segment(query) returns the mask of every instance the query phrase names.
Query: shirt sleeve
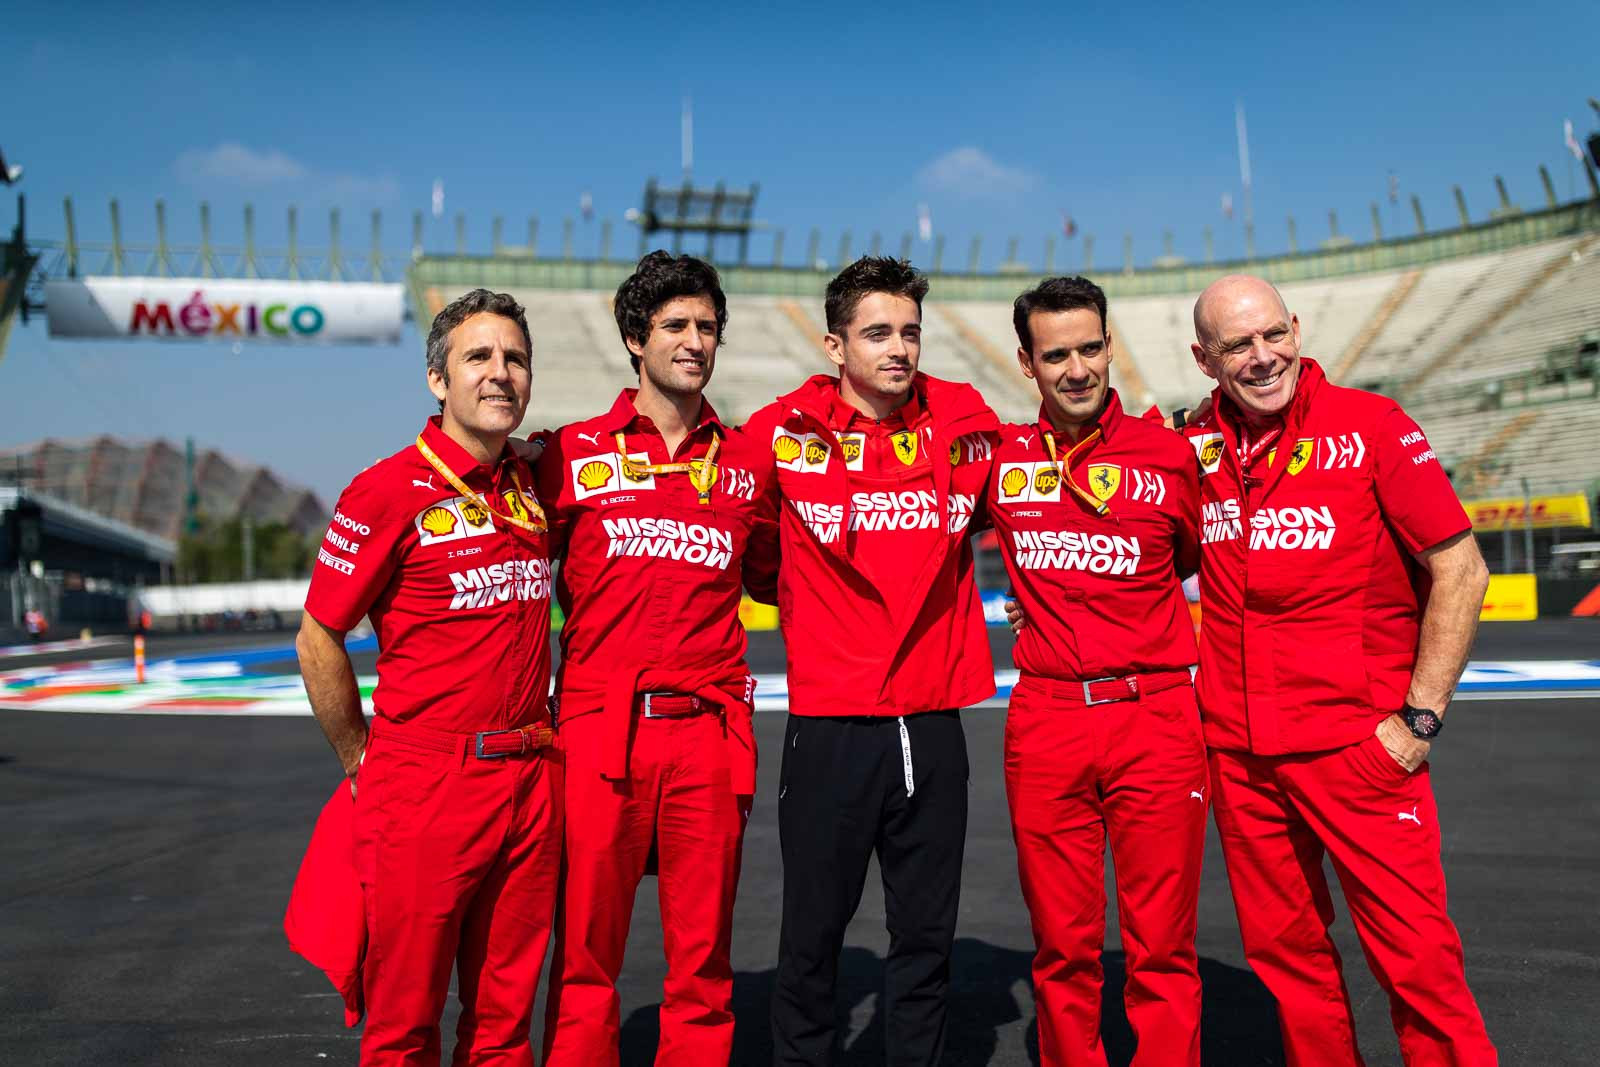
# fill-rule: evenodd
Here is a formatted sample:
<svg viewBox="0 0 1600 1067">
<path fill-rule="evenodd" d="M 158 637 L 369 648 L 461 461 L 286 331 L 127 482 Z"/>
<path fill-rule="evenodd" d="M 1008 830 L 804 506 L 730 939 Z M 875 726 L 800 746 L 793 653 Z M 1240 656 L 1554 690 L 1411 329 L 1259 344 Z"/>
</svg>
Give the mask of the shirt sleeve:
<svg viewBox="0 0 1600 1067">
<path fill-rule="evenodd" d="M 308 613 L 329 628 L 341 632 L 349 631 L 364 617 L 387 588 L 400 561 L 403 540 L 411 524 L 387 506 L 377 478 L 360 477 L 341 494 L 329 529 L 319 546 L 305 606 Z"/>
<path fill-rule="evenodd" d="M 564 474 L 566 463 L 562 446 L 563 433 L 559 431 L 544 431 L 530 436 L 529 440 L 542 442 L 544 449 L 534 467 L 535 492 L 546 514 L 550 558 L 555 561 L 564 555 L 571 512 L 561 496 L 566 483 Z"/>
<path fill-rule="evenodd" d="M 1417 423 L 1395 406 L 1377 421 L 1373 440 L 1374 476 L 1380 510 L 1411 552 L 1424 551 L 1472 527 L 1435 452 Z"/>
<path fill-rule="evenodd" d="M 756 511 L 742 563 L 742 581 L 752 599 L 765 604 L 776 605 L 778 576 L 781 559 L 779 523 L 780 499 L 775 465 L 768 463 L 756 500 Z"/>
<path fill-rule="evenodd" d="M 1175 517 L 1174 538 L 1174 562 L 1177 573 L 1184 578 L 1195 573 L 1199 567 L 1199 525 L 1200 499 L 1198 466 L 1194 461 L 1192 450 L 1185 449 L 1189 453 L 1174 473 L 1178 497 L 1179 509 Z"/>
</svg>

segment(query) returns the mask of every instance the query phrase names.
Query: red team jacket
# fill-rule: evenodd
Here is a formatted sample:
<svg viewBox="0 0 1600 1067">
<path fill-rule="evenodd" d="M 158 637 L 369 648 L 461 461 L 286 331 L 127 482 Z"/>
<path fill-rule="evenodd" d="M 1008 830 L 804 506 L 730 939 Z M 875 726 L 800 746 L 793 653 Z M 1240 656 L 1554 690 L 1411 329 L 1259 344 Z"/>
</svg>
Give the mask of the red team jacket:
<svg viewBox="0 0 1600 1067">
<path fill-rule="evenodd" d="M 1470 523 L 1423 432 L 1391 398 L 1333 385 L 1313 360 L 1302 359 L 1295 393 L 1280 432 L 1270 440 L 1246 442 L 1236 408 L 1216 390 L 1212 418 L 1184 430 L 1201 467 L 1202 539 L 1202 657 L 1197 686 L 1209 746 L 1272 755 L 1339 748 L 1370 736 L 1378 719 L 1402 707 L 1414 664 L 1428 577 L 1411 555 L 1470 529 Z"/>
<path fill-rule="evenodd" d="M 552 535 L 560 561 L 556 594 L 565 614 L 557 694 L 562 717 L 601 712 L 607 715 L 607 777 L 626 775 L 627 737 L 636 693 L 663 690 L 696 693 L 722 707 L 728 724 L 736 792 L 754 793 L 755 748 L 750 721 L 753 686 L 746 665 L 747 636 L 738 616 L 746 554 L 775 551 L 776 537 L 767 494 L 773 465 L 769 448 L 721 422 L 708 401 L 703 403 L 701 421 L 672 457 L 652 422 L 634 410 L 635 389 L 626 389 L 606 413 L 544 436 L 546 448 L 537 465 L 539 493 L 552 519 Z M 616 434 L 623 433 L 627 453 L 636 463 L 703 462 L 713 440 L 719 441 L 709 499 L 702 504 L 688 472 L 628 477 L 618 449 Z"/>
<path fill-rule="evenodd" d="M 776 598 L 789 659 L 790 711 L 799 715 L 897 715 L 970 705 L 994 693 L 992 660 L 976 585 L 969 527 L 989 474 L 998 420 L 973 387 L 917 374 L 913 401 L 882 422 L 863 416 L 841 400 L 837 378 L 821 374 L 752 416 L 745 431 L 767 448 L 776 467 L 782 565 L 776 580 Z"/>
<path fill-rule="evenodd" d="M 1097 424 L 1100 438 L 1082 437 L 1077 448 L 1063 435 L 1055 435 L 1057 461 L 1071 456 L 1071 483 L 1063 480 L 1061 464 L 1051 460 L 1045 441 L 1052 428 L 1042 412 L 1037 423 L 1003 425 L 986 501 L 1014 591 L 1027 619 L 1012 656 L 1018 668 L 1028 674 L 1070 681 L 1187 668 L 1197 659 L 1193 628 L 1178 578 L 1197 569 L 1199 503 L 1194 453 L 1176 433 L 1126 414 L 1114 389 Z"/>
</svg>

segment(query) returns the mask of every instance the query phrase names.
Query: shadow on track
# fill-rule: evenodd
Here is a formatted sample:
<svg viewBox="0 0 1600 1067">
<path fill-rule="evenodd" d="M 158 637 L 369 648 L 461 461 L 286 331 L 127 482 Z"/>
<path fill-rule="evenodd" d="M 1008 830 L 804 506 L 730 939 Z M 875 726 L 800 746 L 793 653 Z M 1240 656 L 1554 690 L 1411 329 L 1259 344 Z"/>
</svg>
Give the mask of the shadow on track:
<svg viewBox="0 0 1600 1067">
<path fill-rule="evenodd" d="M 1029 981 L 1032 953 L 1000 947 L 978 939 L 960 938 L 955 942 L 948 1045 L 942 1061 L 944 1067 L 977 1067 L 991 1063 L 1000 1045 L 1000 1029 L 1027 1019 L 1026 1054 L 1035 1067 L 1040 1063 Z M 1199 966 L 1203 986 L 1202 1059 L 1208 1065 L 1279 1067 L 1284 1063 L 1275 1004 L 1264 986 L 1248 971 L 1203 957 Z M 875 1067 L 885 1062 L 884 1025 L 881 997 L 883 959 L 870 949 L 847 945 L 840 959 L 838 1026 L 845 1043 L 835 1060 L 837 1067 Z M 735 972 L 733 1006 L 737 1022 L 732 1063 L 736 1067 L 763 1067 L 773 1060 L 768 1015 L 776 971 Z M 1123 1006 L 1125 955 L 1119 951 L 1102 954 L 1105 977 L 1101 1030 L 1109 1063 L 1115 1067 L 1130 1063 L 1136 1043 Z M 658 1003 L 637 1008 L 621 1024 L 620 1059 L 623 1067 L 652 1063 L 659 1035 Z"/>
</svg>

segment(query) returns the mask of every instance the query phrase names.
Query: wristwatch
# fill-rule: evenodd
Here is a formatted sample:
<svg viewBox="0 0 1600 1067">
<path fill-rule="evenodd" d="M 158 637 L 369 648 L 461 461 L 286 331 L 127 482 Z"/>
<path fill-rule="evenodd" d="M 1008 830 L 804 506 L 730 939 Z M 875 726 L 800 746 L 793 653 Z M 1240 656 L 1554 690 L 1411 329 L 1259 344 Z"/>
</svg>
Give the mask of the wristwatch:
<svg viewBox="0 0 1600 1067">
<path fill-rule="evenodd" d="M 1184 428 L 1188 421 L 1189 409 L 1185 407 L 1179 407 L 1173 411 L 1171 415 L 1172 421 L 1172 427 L 1174 431 L 1180 431 Z"/>
<path fill-rule="evenodd" d="M 1441 733 L 1443 727 L 1442 718 L 1432 709 L 1417 708 L 1405 703 L 1400 713 L 1413 736 L 1419 739 L 1431 741 Z"/>
</svg>

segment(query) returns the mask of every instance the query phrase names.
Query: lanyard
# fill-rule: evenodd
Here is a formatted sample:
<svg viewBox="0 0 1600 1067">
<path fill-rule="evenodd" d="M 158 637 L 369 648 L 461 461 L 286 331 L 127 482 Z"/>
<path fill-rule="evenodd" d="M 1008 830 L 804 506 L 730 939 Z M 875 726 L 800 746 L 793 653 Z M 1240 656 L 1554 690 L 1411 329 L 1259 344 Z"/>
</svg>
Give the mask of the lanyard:
<svg viewBox="0 0 1600 1067">
<path fill-rule="evenodd" d="M 1259 440 L 1248 444 L 1245 434 L 1241 434 L 1237 454 L 1240 462 L 1241 476 L 1246 476 L 1254 462 L 1263 452 L 1274 446 L 1282 434 L 1282 426 L 1267 431 Z"/>
<path fill-rule="evenodd" d="M 516 495 L 506 494 L 507 503 L 513 513 L 498 512 L 489 507 L 485 499 L 471 489 L 448 468 L 419 434 L 415 442 L 418 450 L 436 472 L 440 474 L 455 491 L 486 512 L 498 516 L 513 526 L 533 534 L 544 534 L 548 528 L 545 515 L 537 500 L 527 493 L 514 465 L 511 472 Z M 514 512 L 529 513 L 533 516 L 531 520 Z"/>
<path fill-rule="evenodd" d="M 709 505 L 711 489 L 716 479 L 717 474 L 714 462 L 720 446 L 720 436 L 714 433 L 704 459 L 656 464 L 636 462 L 629 456 L 624 433 L 619 431 L 614 435 L 624 474 L 629 480 L 640 481 L 646 476 L 661 474 L 688 473 L 698 495 L 698 502 L 702 505 Z"/>
<path fill-rule="evenodd" d="M 1078 485 L 1073 478 L 1071 472 L 1071 464 L 1077 454 L 1101 438 L 1101 430 L 1097 426 L 1093 431 L 1082 438 L 1058 460 L 1053 432 L 1044 430 L 1043 436 L 1046 449 L 1051 461 L 1059 466 L 1062 479 L 1077 497 L 1093 509 L 1097 515 L 1107 515 L 1110 510 L 1109 505 Z"/>
</svg>

